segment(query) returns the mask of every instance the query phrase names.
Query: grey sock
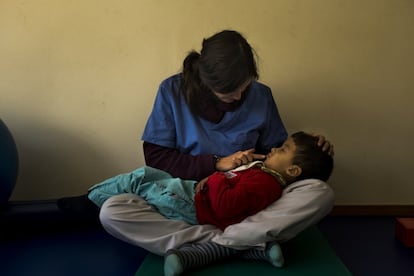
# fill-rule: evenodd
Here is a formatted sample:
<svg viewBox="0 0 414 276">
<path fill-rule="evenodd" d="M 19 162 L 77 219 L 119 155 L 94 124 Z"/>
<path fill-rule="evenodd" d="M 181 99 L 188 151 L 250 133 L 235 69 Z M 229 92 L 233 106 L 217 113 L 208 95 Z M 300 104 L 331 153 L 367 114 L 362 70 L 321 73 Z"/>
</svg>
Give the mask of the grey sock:
<svg viewBox="0 0 414 276">
<path fill-rule="evenodd" d="M 266 261 L 272 264 L 273 266 L 278 267 L 283 267 L 284 263 L 284 259 L 282 251 L 279 244 L 275 242 L 271 243 L 269 243 L 264 250 L 260 249 L 253 249 L 247 250 L 240 254 L 241 258 L 251 260 L 257 260 Z"/>
</svg>

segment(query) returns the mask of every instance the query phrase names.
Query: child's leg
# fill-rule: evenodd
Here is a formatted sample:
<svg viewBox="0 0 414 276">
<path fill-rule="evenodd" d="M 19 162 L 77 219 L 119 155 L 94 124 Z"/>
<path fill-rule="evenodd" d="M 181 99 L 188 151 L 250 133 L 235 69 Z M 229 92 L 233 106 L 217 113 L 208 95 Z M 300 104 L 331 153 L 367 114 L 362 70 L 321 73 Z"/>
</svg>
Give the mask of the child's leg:
<svg viewBox="0 0 414 276">
<path fill-rule="evenodd" d="M 112 196 L 124 193 L 137 193 L 143 183 L 149 182 L 160 181 L 172 178 L 168 173 L 148 166 L 144 166 L 133 171 L 115 176 L 93 186 L 89 189 L 89 193 L 80 196 L 60 198 L 57 202 L 58 208 L 65 213 L 72 214 L 79 216 L 86 217 L 98 218 L 100 208 L 107 199 Z"/>
<path fill-rule="evenodd" d="M 181 220 L 193 225 L 198 223 L 194 201 L 195 193 L 194 186 L 196 182 L 192 180 L 184 180 L 177 178 L 173 178 L 166 180 L 158 181 L 146 189 L 145 193 L 138 194 L 150 204 L 155 206 L 162 215 L 170 219 Z"/>
<path fill-rule="evenodd" d="M 111 178 L 107 179 L 102 182 L 92 186 L 89 190 L 88 198 L 93 202 L 99 207 L 110 197 L 116 195 L 124 193 L 133 193 L 139 195 L 141 193 L 145 193 L 145 189 L 149 187 L 156 181 L 160 181 L 172 178 L 169 174 L 163 171 L 153 168 L 145 166 L 128 173 L 120 174 Z"/>
<path fill-rule="evenodd" d="M 90 188 L 88 198 L 98 206 L 101 207 L 108 198 L 113 196 L 125 193 L 129 193 L 137 195 L 147 201 L 150 205 L 154 205 L 162 215 L 168 218 L 173 219 L 183 220 L 191 224 L 197 224 L 196 213 L 194 203 L 194 187 L 195 181 L 174 178 L 166 172 L 148 166 L 144 166 L 129 173 L 124 173 L 108 179 Z"/>
<path fill-rule="evenodd" d="M 99 222 L 99 216 L 100 208 L 89 199 L 87 194 L 73 197 L 67 197 L 58 199 L 57 202 L 58 209 L 64 213 L 69 215 L 84 219 L 93 220 Z"/>
<path fill-rule="evenodd" d="M 275 242 L 272 242 L 267 244 L 265 249 L 264 250 L 256 249 L 252 249 L 243 251 L 240 255 L 240 257 L 244 259 L 255 260 L 261 260 L 266 261 L 272 264 L 273 266 L 278 267 L 283 267 L 284 263 L 284 259 L 283 254 L 281 248 L 279 244 Z"/>
<path fill-rule="evenodd" d="M 236 254 L 240 251 L 223 246 L 210 241 L 211 242 L 199 243 L 190 243 L 184 245 L 178 249 L 172 249 L 167 252 L 164 261 L 164 272 L 165 276 L 179 275 L 190 268 L 202 266 L 213 262 L 219 259 L 227 257 Z"/>
</svg>

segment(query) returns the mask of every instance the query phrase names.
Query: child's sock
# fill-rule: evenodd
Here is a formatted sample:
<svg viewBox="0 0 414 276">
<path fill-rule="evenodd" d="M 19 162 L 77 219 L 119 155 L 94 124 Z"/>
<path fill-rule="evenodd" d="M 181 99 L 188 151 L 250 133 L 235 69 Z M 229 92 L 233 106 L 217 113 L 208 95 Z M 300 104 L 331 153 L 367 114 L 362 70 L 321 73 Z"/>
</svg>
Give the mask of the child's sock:
<svg viewBox="0 0 414 276">
<path fill-rule="evenodd" d="M 219 245 L 213 242 L 206 242 L 204 243 L 196 243 L 186 244 L 178 249 L 172 249 L 167 252 L 165 257 L 164 264 L 164 272 L 165 276 L 170 276 L 179 275 L 189 268 L 197 267 L 205 265 L 213 262 L 216 260 L 236 254 L 239 251 Z"/>
<path fill-rule="evenodd" d="M 281 248 L 279 244 L 275 242 L 271 243 L 268 243 L 265 249 L 266 250 L 254 249 L 247 250 L 240 255 L 243 259 L 257 260 L 261 260 L 266 261 L 272 264 L 273 266 L 278 267 L 283 267 L 284 263 L 284 259 L 283 254 Z"/>
</svg>

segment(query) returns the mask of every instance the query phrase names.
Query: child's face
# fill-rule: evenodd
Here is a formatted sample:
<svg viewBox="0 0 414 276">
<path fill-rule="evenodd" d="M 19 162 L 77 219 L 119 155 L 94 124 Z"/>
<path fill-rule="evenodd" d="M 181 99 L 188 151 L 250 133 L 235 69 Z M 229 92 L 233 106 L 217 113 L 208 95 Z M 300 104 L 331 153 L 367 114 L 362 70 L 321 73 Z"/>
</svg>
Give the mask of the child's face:
<svg viewBox="0 0 414 276">
<path fill-rule="evenodd" d="M 284 173 L 287 169 L 293 165 L 292 162 L 295 155 L 296 150 L 296 146 L 292 138 L 290 136 L 284 143 L 281 147 L 277 148 L 272 148 L 271 152 L 267 155 L 264 161 L 265 166 L 276 171 L 280 173 Z"/>
</svg>

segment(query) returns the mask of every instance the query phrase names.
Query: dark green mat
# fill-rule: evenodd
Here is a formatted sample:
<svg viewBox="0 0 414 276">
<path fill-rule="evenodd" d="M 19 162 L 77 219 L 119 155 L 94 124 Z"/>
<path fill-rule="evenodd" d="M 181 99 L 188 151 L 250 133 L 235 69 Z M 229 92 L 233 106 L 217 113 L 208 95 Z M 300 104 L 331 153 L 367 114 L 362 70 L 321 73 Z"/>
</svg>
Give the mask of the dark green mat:
<svg viewBox="0 0 414 276">
<path fill-rule="evenodd" d="M 347 269 L 331 248 L 326 240 L 319 231 L 316 226 L 312 226 L 290 241 L 283 244 L 282 248 L 286 262 L 284 268 L 276 268 L 265 262 L 250 262 L 239 260 L 228 260 L 205 267 L 189 271 L 186 275 L 213 275 L 217 276 L 224 275 L 276 275 L 281 276 L 296 275 L 341 276 L 348 276 L 352 275 Z M 152 254 L 148 254 L 144 261 L 134 276 L 163 276 L 163 257 Z"/>
</svg>

